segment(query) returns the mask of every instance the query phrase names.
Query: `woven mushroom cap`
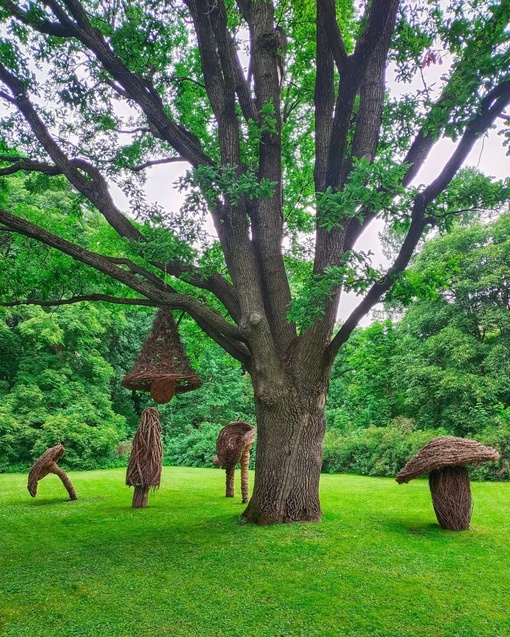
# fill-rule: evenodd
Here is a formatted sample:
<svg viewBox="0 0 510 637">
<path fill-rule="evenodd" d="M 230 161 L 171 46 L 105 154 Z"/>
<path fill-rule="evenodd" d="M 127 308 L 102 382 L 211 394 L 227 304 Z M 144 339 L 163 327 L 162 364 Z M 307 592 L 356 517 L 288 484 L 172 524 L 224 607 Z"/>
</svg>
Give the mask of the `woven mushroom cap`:
<svg viewBox="0 0 510 637">
<path fill-rule="evenodd" d="M 415 478 L 422 476 L 440 468 L 447 467 L 464 466 L 468 464 L 477 464 L 487 461 L 497 461 L 500 456 L 498 451 L 473 440 L 450 436 L 442 436 L 432 440 L 419 451 L 401 470 L 396 476 L 396 480 L 399 484 L 406 483 Z"/>
<path fill-rule="evenodd" d="M 152 330 L 142 347 L 140 354 L 134 366 L 123 379 L 122 384 L 130 389 L 150 392 L 154 400 L 159 403 L 168 403 L 176 393 L 182 393 L 199 388 L 202 383 L 193 370 L 180 340 L 176 324 L 171 311 L 166 308 L 160 308 L 156 316 Z"/>
<path fill-rule="evenodd" d="M 50 467 L 60 459 L 64 454 L 65 450 L 63 445 L 59 444 L 46 450 L 34 463 L 29 473 L 27 489 L 32 497 L 35 497 L 37 490 L 37 485 L 38 481 L 47 476 L 50 471 Z"/>
<path fill-rule="evenodd" d="M 256 429 L 246 422 L 238 421 L 226 425 L 219 433 L 216 443 L 216 449 L 218 465 L 224 467 L 237 464 L 241 459 L 243 451 L 247 445 L 252 445 L 255 439 Z"/>
</svg>

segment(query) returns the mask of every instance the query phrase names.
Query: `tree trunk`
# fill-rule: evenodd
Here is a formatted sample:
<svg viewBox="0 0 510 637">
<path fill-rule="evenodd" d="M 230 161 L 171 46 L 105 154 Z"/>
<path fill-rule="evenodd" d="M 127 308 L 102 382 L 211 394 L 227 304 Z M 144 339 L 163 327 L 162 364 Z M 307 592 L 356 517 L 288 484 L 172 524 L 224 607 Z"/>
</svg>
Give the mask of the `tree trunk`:
<svg viewBox="0 0 510 637">
<path fill-rule="evenodd" d="M 253 495 L 243 516 L 250 523 L 266 524 L 320 520 L 322 515 L 319 498 L 319 486 L 322 461 L 322 447 L 325 430 L 324 408 L 325 404 L 325 383 L 319 383 L 314 389 L 300 390 L 294 385 L 282 394 L 276 404 L 269 400 L 262 400 L 256 393 L 257 433 L 256 468 Z"/>
</svg>

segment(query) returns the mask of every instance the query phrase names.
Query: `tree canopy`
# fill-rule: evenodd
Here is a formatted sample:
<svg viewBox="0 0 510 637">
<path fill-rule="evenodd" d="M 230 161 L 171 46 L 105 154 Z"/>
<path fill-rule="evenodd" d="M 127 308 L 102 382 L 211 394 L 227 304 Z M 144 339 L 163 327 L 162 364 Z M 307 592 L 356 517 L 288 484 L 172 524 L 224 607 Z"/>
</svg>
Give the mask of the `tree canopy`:
<svg viewBox="0 0 510 637">
<path fill-rule="evenodd" d="M 509 2 L 441 1 L 406 3 L 396 0 L 348 1 L 187 0 L 171 2 L 96 0 L 4 1 L 0 10 L 0 98 L 3 103 L 0 175 L 36 174 L 50 180 L 66 177 L 82 206 L 65 206 L 49 215 L 36 204 L 19 203 L 4 193 L 0 212 L 5 260 L 14 256 L 16 242 L 9 233 L 21 234 L 96 270 L 97 276 L 84 276 L 72 265 L 64 278 L 52 276 L 26 290 L 2 289 L 2 303 L 66 303 L 85 299 L 167 306 L 186 311 L 209 336 L 248 369 L 253 383 L 258 432 L 256 485 L 245 517 L 261 523 L 319 519 L 318 491 L 325 401 L 333 360 L 362 317 L 390 290 L 407 266 L 415 248 L 430 228 L 447 226 L 451 215 L 473 205 L 498 207 L 506 197 L 504 184 L 492 185 L 489 179 L 454 180 L 477 140 L 506 115 L 510 97 L 508 28 L 510 12 Z M 180 162 L 190 168 L 178 183 L 186 198 L 181 210 L 162 210 L 146 202 L 143 187 L 151 166 Z M 375 218 L 382 218 L 403 234 L 393 264 L 381 273 L 354 244 Z M 415 179 L 433 147 L 444 136 L 455 142 L 435 180 L 417 186 Z M 345 290 L 357 291 L 363 298 L 343 324 L 335 331 L 338 302 Z M 388 66 L 409 91 L 393 97 L 385 76 Z M 110 227 L 99 242 L 92 231 L 99 213 Z M 116 183 L 128 197 L 129 209 L 123 212 L 112 193 Z M 426 72 L 442 62 L 444 74 L 431 85 Z M 205 219 L 212 218 L 216 237 L 209 235 Z"/>
</svg>

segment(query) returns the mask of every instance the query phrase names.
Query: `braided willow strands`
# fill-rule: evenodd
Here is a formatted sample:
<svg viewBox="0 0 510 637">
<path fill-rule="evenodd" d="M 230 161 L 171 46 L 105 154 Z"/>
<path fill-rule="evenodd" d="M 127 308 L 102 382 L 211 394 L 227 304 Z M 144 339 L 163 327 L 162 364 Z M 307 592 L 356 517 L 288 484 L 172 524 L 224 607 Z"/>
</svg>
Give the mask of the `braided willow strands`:
<svg viewBox="0 0 510 637">
<path fill-rule="evenodd" d="M 230 464 L 225 466 L 226 478 L 226 497 L 235 497 L 235 474 L 236 464 Z"/>
<path fill-rule="evenodd" d="M 200 388 L 201 382 L 193 370 L 180 340 L 176 324 L 171 311 L 166 308 L 159 308 L 151 332 L 143 345 L 139 356 L 133 367 L 123 379 L 122 384 L 129 389 L 135 390 L 148 391 L 156 402 L 163 404 L 169 402 L 176 393 L 182 393 Z"/>
<path fill-rule="evenodd" d="M 469 529 L 472 511 L 471 493 L 468 473 L 465 464 L 478 464 L 484 461 L 497 461 L 501 455 L 497 450 L 472 440 L 449 436 L 444 436 L 433 439 L 418 452 L 403 468 L 396 476 L 397 483 L 404 483 L 429 473 L 429 484 L 434 508 L 438 522 L 443 528 L 456 531 Z"/>
<path fill-rule="evenodd" d="M 468 464 L 478 464 L 485 461 L 497 461 L 501 455 L 496 449 L 485 446 L 478 442 L 473 440 L 450 436 L 441 436 L 432 440 L 421 449 L 401 470 L 395 478 L 398 483 L 408 482 L 412 479 L 425 475 L 434 470 L 447 466 L 464 466 Z"/>
<path fill-rule="evenodd" d="M 245 446 L 242 454 L 240 463 L 241 467 L 241 483 L 242 503 L 247 503 L 249 498 L 249 473 L 250 453 L 253 442 L 250 444 Z"/>
<path fill-rule="evenodd" d="M 162 456 L 161 427 L 157 408 L 147 408 L 142 412 L 140 425 L 133 439 L 132 448 L 126 474 L 126 485 L 135 487 L 132 504 L 132 508 L 142 508 L 147 506 L 149 488 L 156 489 L 160 486 L 162 467 Z"/>
<path fill-rule="evenodd" d="M 71 500 L 77 500 L 76 492 L 67 474 L 56 464 L 60 458 L 64 455 L 65 451 L 63 445 L 59 444 L 45 451 L 37 460 L 33 465 L 29 473 L 27 488 L 31 496 L 35 498 L 37 491 L 38 481 L 50 473 L 57 475 L 61 480 L 68 493 Z"/>
<path fill-rule="evenodd" d="M 434 508 L 438 522 L 442 528 L 455 531 L 465 530 L 469 529 L 472 511 L 472 504 L 469 475 L 466 467 L 446 467 L 431 472 L 429 478 L 429 484 Z"/>
<path fill-rule="evenodd" d="M 249 472 L 250 452 L 254 442 L 256 430 L 250 424 L 240 421 L 227 424 L 219 433 L 216 443 L 216 450 L 217 454 L 212 461 L 215 466 L 222 467 L 226 470 L 226 497 L 234 497 L 235 493 L 234 485 L 235 479 L 235 467 L 239 461 L 241 464 L 241 479 L 242 503 L 248 502 L 249 484 Z"/>
</svg>

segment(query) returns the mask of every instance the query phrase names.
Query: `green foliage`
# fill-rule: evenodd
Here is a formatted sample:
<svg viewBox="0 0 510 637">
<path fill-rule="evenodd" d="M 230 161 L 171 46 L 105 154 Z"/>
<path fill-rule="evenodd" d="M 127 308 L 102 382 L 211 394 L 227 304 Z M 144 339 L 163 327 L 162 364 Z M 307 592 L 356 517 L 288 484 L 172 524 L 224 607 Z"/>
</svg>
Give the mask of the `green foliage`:
<svg viewBox="0 0 510 637">
<path fill-rule="evenodd" d="M 323 468 L 324 473 L 350 473 L 373 476 L 394 476 L 418 450 L 436 436 L 445 434 L 445 430 L 416 430 L 412 422 L 401 418 L 397 418 L 385 427 L 370 426 L 365 429 L 361 429 L 348 432 L 339 432 L 336 428 L 327 431 L 324 443 Z"/>
<path fill-rule="evenodd" d="M 349 341 L 342 349 L 334 366 L 326 409 L 326 416 L 329 427 L 340 432 L 372 426 L 384 427 L 398 414 L 402 391 L 393 367 L 393 359 L 398 338 L 397 328 L 389 321 L 382 323 L 376 323 L 362 330 L 357 330 Z"/>
<path fill-rule="evenodd" d="M 113 376 L 113 369 L 104 358 L 107 348 L 102 340 L 112 315 L 89 305 L 78 307 L 63 307 L 50 312 L 34 307 L 12 310 L 1 310 L 0 360 L 4 360 L 4 353 L 15 352 L 13 362 L 0 366 L 0 372 L 4 393 L 1 410 L 0 443 L 5 450 L 0 465 L 0 470 L 7 470 L 17 465 L 27 466 L 48 447 L 61 443 L 66 447 L 65 463 L 72 468 L 89 468 L 111 465 L 115 460 L 115 448 L 125 437 L 125 419 L 113 412 L 110 397 L 110 382 Z"/>
<path fill-rule="evenodd" d="M 510 226 L 509 215 L 505 214 L 497 221 L 465 227 L 456 225 L 449 234 L 427 242 L 403 281 L 396 286 L 392 299 L 407 303 L 408 307 L 399 323 L 388 321 L 357 331 L 340 353 L 334 367 L 326 413 L 329 430 L 325 442 L 325 469 L 329 471 L 345 470 L 376 475 L 390 475 L 409 458 L 419 445 L 438 435 L 445 434 L 474 438 L 497 448 L 502 454 L 502 462 L 478 468 L 473 475 L 493 479 L 507 479 L 509 475 L 508 410 L 510 403 L 510 323 L 508 319 Z M 409 431 L 396 426 L 401 422 L 409 423 Z"/>
<path fill-rule="evenodd" d="M 200 186 L 201 190 L 208 202 L 214 205 L 215 200 L 219 197 L 227 197 L 233 206 L 238 204 L 245 195 L 248 199 L 268 198 L 272 197 L 276 183 L 265 179 L 259 180 L 255 172 L 251 171 L 240 172 L 236 166 L 224 166 L 218 169 L 210 166 L 200 166 L 194 170 L 193 178 Z"/>
<path fill-rule="evenodd" d="M 325 302 L 334 298 L 340 285 L 346 292 L 350 291 L 363 292 L 380 277 L 380 272 L 371 265 L 370 253 L 352 250 L 344 253 L 341 266 L 327 266 L 321 274 L 312 275 L 308 280 L 299 290 L 287 314 L 288 319 L 296 323 L 301 330 L 311 326 L 316 319 L 320 319 L 323 315 Z M 306 265 L 301 270 L 301 275 L 306 269 Z"/>
<path fill-rule="evenodd" d="M 193 467 L 210 467 L 212 459 L 215 454 L 215 450 L 216 440 L 223 424 L 203 423 L 196 428 L 176 436 L 171 437 L 165 444 L 164 465 L 177 465 Z"/>
<path fill-rule="evenodd" d="M 353 169 L 350 174 L 348 184 L 340 191 L 335 191 L 330 187 L 323 193 L 318 193 L 318 202 L 317 207 L 320 218 L 319 225 L 329 230 L 335 227 L 342 227 L 343 223 L 350 218 L 357 217 L 362 224 L 367 211 L 374 214 L 384 211 L 387 216 L 399 213 L 409 208 L 409 195 L 400 183 L 409 166 L 405 164 L 394 164 L 387 156 L 372 163 L 364 157 L 353 161 Z M 394 202 L 396 195 L 401 195 L 398 204 Z"/>
</svg>

